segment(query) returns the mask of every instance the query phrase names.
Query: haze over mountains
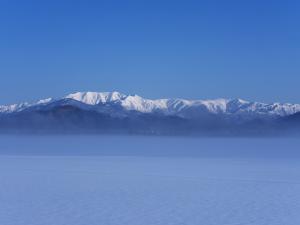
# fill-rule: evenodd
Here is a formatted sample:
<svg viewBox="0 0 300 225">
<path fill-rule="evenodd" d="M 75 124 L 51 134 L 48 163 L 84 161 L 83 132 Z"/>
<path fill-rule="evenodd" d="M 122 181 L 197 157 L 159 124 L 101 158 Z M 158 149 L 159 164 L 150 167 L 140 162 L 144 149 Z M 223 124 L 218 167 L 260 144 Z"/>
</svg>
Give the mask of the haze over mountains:
<svg viewBox="0 0 300 225">
<path fill-rule="evenodd" d="M 180 99 L 155 99 L 157 100 L 146 99 L 136 95 L 127 95 L 117 92 L 77 92 L 58 99 L 49 98 L 32 103 L 24 103 L 5 106 L 0 106 L 0 130 L 3 132 L 9 131 L 20 132 L 30 131 L 31 132 L 72 132 L 131 133 L 154 134 L 204 134 L 210 135 L 218 134 L 222 135 L 241 134 L 258 134 L 267 133 L 296 132 L 299 127 L 299 122 L 300 104 L 278 103 L 267 104 L 263 103 L 246 101 L 241 99 L 190 100 Z"/>
</svg>

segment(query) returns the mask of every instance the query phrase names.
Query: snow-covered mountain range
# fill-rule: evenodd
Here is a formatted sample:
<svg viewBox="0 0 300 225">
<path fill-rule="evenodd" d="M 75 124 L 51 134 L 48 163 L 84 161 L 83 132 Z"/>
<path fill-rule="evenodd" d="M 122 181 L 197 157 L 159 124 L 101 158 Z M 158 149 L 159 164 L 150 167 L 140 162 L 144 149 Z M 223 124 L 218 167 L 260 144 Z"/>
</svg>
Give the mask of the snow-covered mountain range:
<svg viewBox="0 0 300 225">
<path fill-rule="evenodd" d="M 148 113 L 160 113 L 166 115 L 172 115 L 184 118 L 197 118 L 207 114 L 230 116 L 235 116 L 248 118 L 263 117 L 282 117 L 292 115 L 300 111 L 300 104 L 278 103 L 274 103 L 270 104 L 257 102 L 252 102 L 239 99 L 226 99 L 204 100 L 169 99 L 159 99 L 153 100 L 143 98 L 137 95 L 127 95 L 117 92 L 77 92 L 58 99 L 49 98 L 32 103 L 24 103 L 5 106 L 0 106 L 0 114 L 7 114 L 16 113 L 29 110 L 45 109 L 62 105 L 68 105 L 75 106 L 81 109 L 95 111 L 103 113 L 107 113 L 113 116 L 126 116 L 129 112 Z"/>
<path fill-rule="evenodd" d="M 289 133 L 300 134 L 300 104 L 278 103 L 269 104 L 265 103 L 253 102 L 237 99 L 194 100 L 178 99 L 158 99 L 154 100 L 148 99 L 135 95 L 127 95 L 116 92 L 77 92 L 61 98 L 51 98 L 45 99 L 32 103 L 24 103 L 5 106 L 0 106 L 0 133 L 5 133 L 9 132 L 18 133 L 28 132 L 33 133 L 45 132 L 58 133 L 71 133 L 75 132 L 86 133 L 112 133 L 135 134 L 200 135 L 264 135 Z"/>
</svg>

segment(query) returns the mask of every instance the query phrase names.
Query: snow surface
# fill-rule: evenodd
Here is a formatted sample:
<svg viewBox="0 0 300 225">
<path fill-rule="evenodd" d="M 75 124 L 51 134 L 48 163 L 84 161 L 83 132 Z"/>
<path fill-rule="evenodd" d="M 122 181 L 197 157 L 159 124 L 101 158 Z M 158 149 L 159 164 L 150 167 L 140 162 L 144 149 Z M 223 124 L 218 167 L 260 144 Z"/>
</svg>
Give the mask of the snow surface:
<svg viewBox="0 0 300 225">
<path fill-rule="evenodd" d="M 22 137 L 0 136 L 0 224 L 7 225 L 102 225 L 193 225 L 197 224 L 212 225 L 290 225 L 300 224 L 300 166 L 299 139 L 187 139 L 181 138 L 82 136 L 48 137 Z"/>
<path fill-rule="evenodd" d="M 23 103 L 10 105 L 6 106 L 1 106 L 0 104 L 0 113 L 10 113 L 23 111 L 23 110 L 28 108 L 31 107 L 35 106 L 44 105 L 51 103 L 51 102 L 56 101 L 52 98 L 48 98 L 46 99 L 38 100 L 37 102 L 31 103 L 25 102 Z"/>
<path fill-rule="evenodd" d="M 300 112 L 300 104 L 280 103 L 273 103 L 271 104 L 255 102 L 251 102 L 240 99 L 227 99 L 203 100 L 168 99 L 158 99 L 154 100 L 143 98 L 137 95 L 127 95 L 117 92 L 77 92 L 58 99 L 48 98 L 50 99 L 40 100 L 34 103 L 24 103 L 7 106 L 0 106 L 0 113 L 7 113 L 18 112 L 33 106 L 40 105 L 46 105 L 55 101 L 59 102 L 61 100 L 71 99 L 88 105 L 90 110 L 94 105 L 96 112 L 99 108 L 98 105 L 109 104 L 117 105 L 128 111 L 132 110 L 144 113 L 162 112 L 168 115 L 178 115 L 187 118 L 195 116 L 195 113 L 201 115 L 201 113 L 223 114 L 230 115 L 243 115 L 247 116 L 251 115 L 262 116 L 285 116 Z"/>
</svg>

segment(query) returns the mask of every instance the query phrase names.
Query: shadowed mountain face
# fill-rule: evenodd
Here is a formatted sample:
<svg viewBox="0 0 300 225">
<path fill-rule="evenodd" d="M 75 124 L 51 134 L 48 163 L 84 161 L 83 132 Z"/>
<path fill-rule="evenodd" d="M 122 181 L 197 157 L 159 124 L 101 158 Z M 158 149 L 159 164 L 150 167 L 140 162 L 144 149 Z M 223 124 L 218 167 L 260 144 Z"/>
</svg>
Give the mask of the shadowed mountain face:
<svg viewBox="0 0 300 225">
<path fill-rule="evenodd" d="M 300 123 L 300 113 L 296 113 L 294 114 L 289 116 L 285 118 L 285 121 L 292 124 L 297 125 L 299 125 Z"/>
<path fill-rule="evenodd" d="M 296 133 L 300 126 L 300 109 L 299 105 L 283 104 L 267 104 L 243 101 L 239 99 L 231 100 L 217 99 L 219 100 L 196 100 L 192 101 L 179 99 L 169 100 L 171 99 L 151 100 L 144 99 L 138 96 L 129 96 L 114 92 L 112 93 L 78 93 L 72 94 L 64 98 L 55 100 L 51 99 L 42 100 L 33 104 L 25 103 L 17 105 L 7 106 L 1 106 L 2 112 L 0 110 L 0 130 L 2 133 L 13 132 L 15 133 L 30 132 L 36 133 L 41 132 L 64 133 L 111 133 L 173 135 L 261 135 L 285 134 L 291 132 Z"/>
<path fill-rule="evenodd" d="M 281 118 L 280 119 L 280 126 L 285 130 L 291 134 L 300 134 L 300 113 L 295 113 L 295 114 Z"/>
<path fill-rule="evenodd" d="M 0 128 L 2 132 L 9 131 L 15 131 L 22 132 L 26 131 L 33 132 L 57 132 L 61 133 L 78 132 L 90 132 L 113 133 L 160 133 L 167 129 L 171 130 L 176 127 L 178 128 L 183 124 L 185 124 L 183 119 L 176 117 L 169 116 L 163 117 L 158 114 L 153 114 L 153 115 L 134 112 L 129 116 L 123 117 L 112 117 L 110 114 L 87 110 L 82 109 L 78 107 L 69 105 L 64 105 L 62 106 L 58 106 L 46 108 L 45 109 L 27 110 L 11 114 L 2 115 L 0 118 Z"/>
<path fill-rule="evenodd" d="M 282 129 L 273 124 L 273 121 L 267 120 L 267 121 L 259 119 L 247 121 L 242 123 L 238 123 L 232 119 L 209 114 L 200 118 L 191 119 L 187 119 L 176 116 L 167 116 L 160 113 L 141 113 L 132 111 L 131 114 L 127 112 L 127 116 L 120 117 L 112 116 L 107 113 L 101 113 L 94 111 L 84 110 L 75 106 L 66 105 L 62 106 L 57 106 L 44 109 L 30 110 L 0 116 L 0 128 L 1 132 L 8 132 L 21 133 L 25 132 L 36 133 L 42 132 L 59 133 L 105 133 L 109 134 L 113 133 L 132 134 L 178 135 L 257 135 L 266 134 L 266 132 L 273 133 L 278 129 Z"/>
</svg>

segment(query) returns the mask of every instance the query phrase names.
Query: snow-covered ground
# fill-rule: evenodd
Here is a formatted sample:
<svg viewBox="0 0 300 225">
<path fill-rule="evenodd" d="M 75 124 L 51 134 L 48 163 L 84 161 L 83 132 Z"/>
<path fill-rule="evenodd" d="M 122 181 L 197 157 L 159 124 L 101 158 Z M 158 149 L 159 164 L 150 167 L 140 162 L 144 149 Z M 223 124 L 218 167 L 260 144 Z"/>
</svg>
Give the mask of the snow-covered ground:
<svg viewBox="0 0 300 225">
<path fill-rule="evenodd" d="M 291 225 L 300 224 L 300 140 L 294 139 L 210 139 L 180 138 L 80 136 L 48 137 L 19 137 L 1 136 L 0 141 L 0 225 L 151 225 Z"/>
</svg>

